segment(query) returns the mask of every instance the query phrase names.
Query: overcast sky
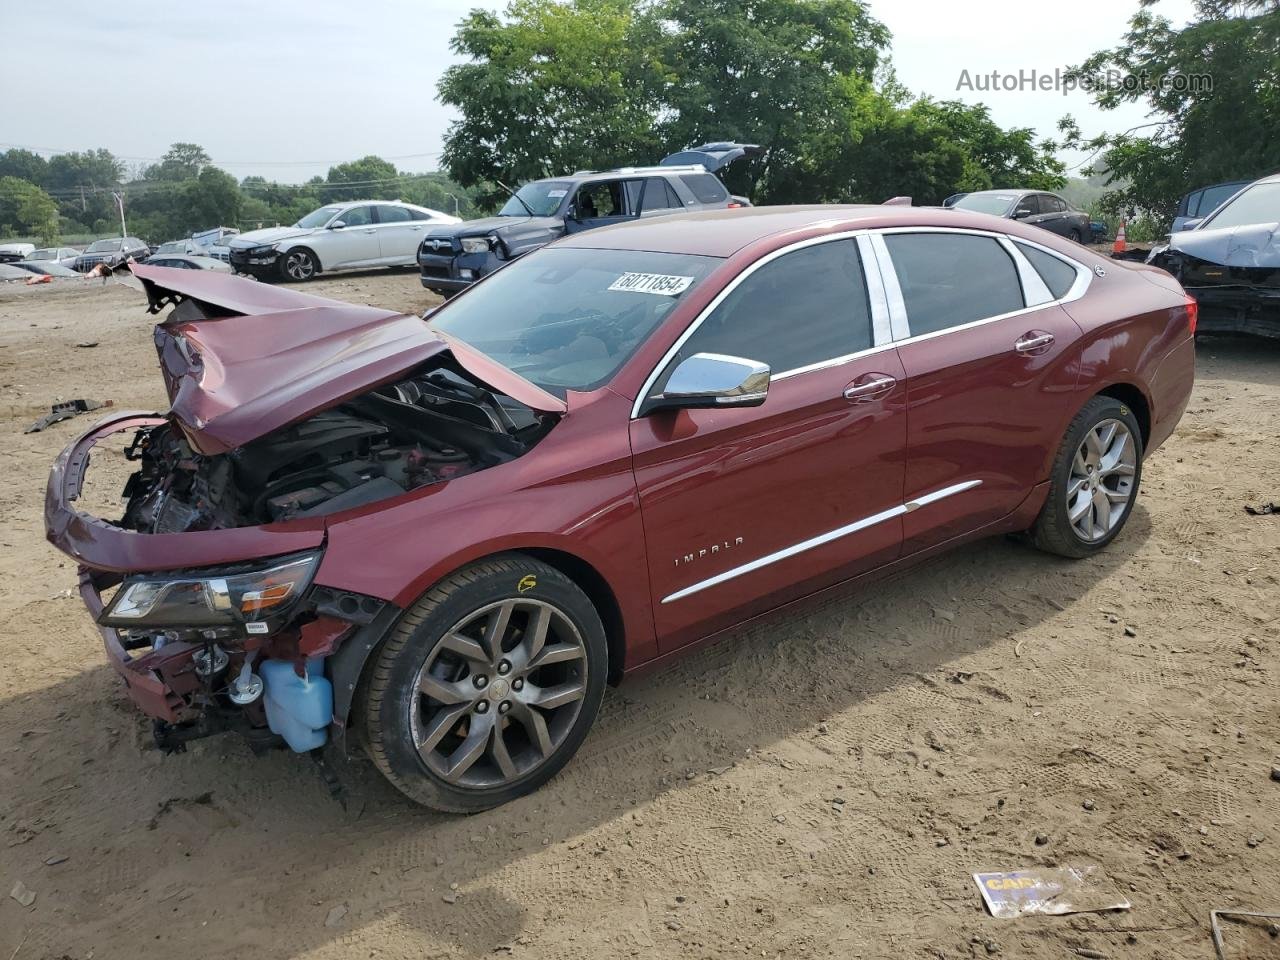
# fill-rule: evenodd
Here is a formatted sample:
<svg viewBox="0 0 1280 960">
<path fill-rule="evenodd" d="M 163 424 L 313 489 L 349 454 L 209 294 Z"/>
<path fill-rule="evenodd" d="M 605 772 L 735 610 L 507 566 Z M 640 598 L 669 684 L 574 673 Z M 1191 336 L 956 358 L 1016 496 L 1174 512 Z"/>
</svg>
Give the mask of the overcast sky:
<svg viewBox="0 0 1280 960">
<path fill-rule="evenodd" d="M 447 43 L 460 16 L 470 7 L 502 8 L 500 0 L 317 0 L 264 3 L 245 0 L 193 3 L 134 0 L 113 4 L 59 1 L 55 29 L 0 29 L 0 89 L 24 95 L 0 101 L 0 149 L 23 145 L 46 154 L 102 146 L 132 163 L 157 159 L 173 141 L 199 142 L 220 165 L 239 177 L 256 174 L 283 181 L 300 181 L 325 172 L 331 164 L 374 152 L 413 172 L 434 169 L 452 112 L 434 100 L 436 81 L 452 59 Z M 911 90 L 938 98 L 987 103 L 999 124 L 1034 127 L 1041 136 L 1054 136 L 1056 120 L 1071 112 L 1086 134 L 1132 127 L 1146 120 L 1141 105 L 1103 114 L 1081 93 L 956 90 L 964 69 L 976 84 L 979 73 L 1051 72 L 1119 40 L 1138 0 L 1076 0 L 1067 6 L 1029 3 L 1024 0 L 987 0 L 963 5 L 942 0 L 870 1 L 871 11 L 893 31 L 892 56 L 899 78 Z M 1164 0 L 1157 9 L 1180 25 L 1192 14 L 1192 0 Z M 1083 158 L 1064 154 L 1072 165 Z"/>
</svg>

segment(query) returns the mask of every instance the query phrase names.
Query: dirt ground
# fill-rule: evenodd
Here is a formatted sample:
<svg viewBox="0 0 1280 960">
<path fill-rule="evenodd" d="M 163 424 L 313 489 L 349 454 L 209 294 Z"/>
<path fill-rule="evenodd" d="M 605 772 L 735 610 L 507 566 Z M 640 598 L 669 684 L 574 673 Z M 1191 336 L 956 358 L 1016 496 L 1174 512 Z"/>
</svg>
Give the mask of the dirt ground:
<svg viewBox="0 0 1280 960">
<path fill-rule="evenodd" d="M 469 819 L 414 809 L 363 763 L 343 769 L 347 807 L 332 800 L 309 760 L 281 751 L 260 759 L 231 737 L 202 741 L 181 756 L 161 757 L 110 669 L 73 587 L 73 567 L 43 541 L 41 506 L 49 461 L 93 416 L 25 436 L 21 430 L 56 400 L 83 397 L 154 408 L 163 398 L 141 294 L 124 286 L 0 290 L 0 615 L 0 960 L 47 958 L 658 957 L 1211 958 L 1210 908 L 1280 911 L 1280 784 L 1269 775 L 1280 759 L 1280 516 L 1247 516 L 1243 505 L 1280 499 L 1280 343 L 1204 340 L 1196 395 L 1176 437 L 1148 462 L 1142 497 L 1123 537 L 1090 562 L 1063 562 L 1006 539 L 976 544 L 888 582 L 733 636 L 660 673 L 610 691 L 595 730 L 568 769 L 535 796 Z M 1112 914 L 996 921 L 983 910 L 972 872 L 1085 862 L 1101 865 L 1133 908 Z M 419 312 L 431 302 L 411 273 L 382 273 L 317 281 L 312 292 Z M 1227 923 L 1228 957 L 1279 957 L 1280 943 L 1264 927 Z M 36 897 L 26 908 L 8 894 L 18 881 Z"/>
</svg>

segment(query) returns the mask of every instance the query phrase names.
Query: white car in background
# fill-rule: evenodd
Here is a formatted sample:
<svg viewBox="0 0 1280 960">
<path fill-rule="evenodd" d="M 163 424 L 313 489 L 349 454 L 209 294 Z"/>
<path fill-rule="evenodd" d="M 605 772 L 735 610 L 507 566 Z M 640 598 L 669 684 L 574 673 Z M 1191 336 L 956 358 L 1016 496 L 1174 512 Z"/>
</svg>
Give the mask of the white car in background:
<svg viewBox="0 0 1280 960">
<path fill-rule="evenodd" d="M 242 233 L 229 242 L 231 267 L 237 272 L 247 273 L 263 280 L 307 281 L 321 272 L 378 267 L 417 267 L 416 255 L 426 227 L 458 223 L 460 219 L 438 211 L 396 201 L 365 200 L 328 204 L 310 213 L 291 227 L 277 227 Z"/>
<path fill-rule="evenodd" d="M 36 249 L 25 257 L 23 261 L 30 261 L 53 262 L 65 267 L 70 268 L 80 253 L 78 249 L 67 247 L 49 247 Z"/>
</svg>

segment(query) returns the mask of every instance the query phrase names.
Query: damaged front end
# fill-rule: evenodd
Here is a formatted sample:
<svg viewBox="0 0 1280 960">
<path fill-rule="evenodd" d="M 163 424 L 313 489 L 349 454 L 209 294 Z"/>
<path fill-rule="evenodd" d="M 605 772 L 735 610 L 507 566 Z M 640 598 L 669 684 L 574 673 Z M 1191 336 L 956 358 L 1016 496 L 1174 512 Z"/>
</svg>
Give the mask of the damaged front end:
<svg viewBox="0 0 1280 960">
<path fill-rule="evenodd" d="M 1173 234 L 1169 246 L 1153 252 L 1149 262 L 1170 272 L 1199 303 L 1198 330 L 1203 333 L 1239 333 L 1280 339 L 1280 230 L 1274 223 L 1220 229 L 1196 229 Z"/>
<path fill-rule="evenodd" d="M 388 601 L 316 583 L 329 525 L 384 501 L 407 497 L 511 461 L 536 445 L 560 419 L 555 400 L 496 365 L 440 338 L 419 319 L 267 288 L 234 278 L 189 280 L 185 272 L 139 267 L 153 304 L 175 303 L 173 314 L 157 327 L 156 342 L 173 407 L 165 414 L 120 413 L 97 425 L 62 452 L 51 472 L 45 503 L 49 541 L 80 563 L 80 594 L 98 625 L 110 660 L 138 707 L 155 721 L 157 742 L 170 751 L 197 737 L 238 729 L 256 748 L 283 743 L 298 752 L 314 750 L 344 726 L 362 662 L 401 611 Z M 123 515 L 112 521 L 77 510 L 92 450 L 106 440 L 129 438 L 124 457 L 137 467 L 125 484 Z"/>
</svg>

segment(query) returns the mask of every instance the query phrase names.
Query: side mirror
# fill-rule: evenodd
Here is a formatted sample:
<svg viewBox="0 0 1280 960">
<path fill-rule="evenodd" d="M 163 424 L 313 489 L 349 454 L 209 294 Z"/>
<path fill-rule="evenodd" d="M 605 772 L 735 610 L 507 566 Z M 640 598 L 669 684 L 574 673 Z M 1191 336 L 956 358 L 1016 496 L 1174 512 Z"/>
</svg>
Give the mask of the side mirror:
<svg viewBox="0 0 1280 960">
<path fill-rule="evenodd" d="M 332 222 L 327 229 L 336 230 L 344 229 L 346 225 L 345 221 L 339 220 Z"/>
<path fill-rule="evenodd" d="M 1025 207 L 1021 207 L 1016 209 L 1013 215 L 1013 219 L 1019 220 L 1030 216 L 1031 212 L 1030 208 Z"/>
<path fill-rule="evenodd" d="M 1192 218 L 1184 221 L 1180 228 L 1182 231 L 1195 229 L 1203 222 L 1204 218 Z"/>
<path fill-rule="evenodd" d="M 708 353 L 698 353 L 683 360 L 671 375 L 663 393 L 651 399 L 646 405 L 646 412 L 660 409 L 742 407 L 762 405 L 766 399 L 770 378 L 770 367 L 766 364 L 744 358 Z"/>
</svg>

